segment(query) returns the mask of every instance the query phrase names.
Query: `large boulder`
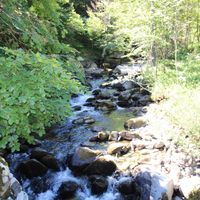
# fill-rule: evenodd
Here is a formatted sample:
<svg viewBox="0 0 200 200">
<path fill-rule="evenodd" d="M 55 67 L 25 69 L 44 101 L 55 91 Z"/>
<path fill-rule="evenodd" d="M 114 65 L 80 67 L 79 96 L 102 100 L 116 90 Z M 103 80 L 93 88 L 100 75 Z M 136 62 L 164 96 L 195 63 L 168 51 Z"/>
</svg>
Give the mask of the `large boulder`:
<svg viewBox="0 0 200 200">
<path fill-rule="evenodd" d="M 59 170 L 59 161 L 50 153 L 41 148 L 36 148 L 34 149 L 33 149 L 31 153 L 30 158 L 35 159 L 39 161 L 47 167 L 47 168 L 55 170 Z"/>
<path fill-rule="evenodd" d="M 58 191 L 58 198 L 59 200 L 63 200 L 70 199 L 74 197 L 76 192 L 78 188 L 79 187 L 77 183 L 72 181 L 68 181 L 63 183 L 62 183 Z"/>
<path fill-rule="evenodd" d="M 146 125 L 147 124 L 146 120 L 142 117 L 136 117 L 138 118 L 133 118 L 126 121 L 124 125 L 124 128 L 128 130 L 133 129 L 140 128 Z"/>
<path fill-rule="evenodd" d="M 35 159 L 32 159 L 25 161 L 19 164 L 18 168 L 21 174 L 23 174 L 28 178 L 30 179 L 34 177 L 41 176 L 45 175 L 48 170 L 48 168 L 43 164 L 37 160 Z"/>
<path fill-rule="evenodd" d="M 44 165 L 50 169 L 52 169 L 58 171 L 59 169 L 59 163 L 57 159 L 53 156 L 52 155 L 48 155 L 43 157 L 40 159 L 40 162 L 44 164 Z"/>
<path fill-rule="evenodd" d="M 102 176 L 92 175 L 94 176 L 90 176 L 89 179 L 91 187 L 91 190 L 92 194 L 97 195 L 99 195 L 105 192 L 106 192 L 106 191 L 108 187 L 108 182 L 106 178 Z"/>
<path fill-rule="evenodd" d="M 126 195 L 130 196 L 131 194 L 132 199 L 139 200 L 141 195 L 140 193 L 140 189 L 138 185 L 133 178 L 129 177 L 131 178 L 122 178 L 119 182 L 117 187 L 119 191 L 122 195 Z"/>
<path fill-rule="evenodd" d="M 102 154 L 101 151 L 95 150 L 91 150 L 90 148 L 86 147 L 81 147 L 77 149 L 76 149 L 75 153 L 72 155 L 68 161 L 69 167 L 70 169 L 79 173 L 82 173 L 85 168 L 89 165 L 96 160 L 96 158 Z"/>
<path fill-rule="evenodd" d="M 7 164 L 3 158 L 1 156 L 0 159 L 0 199 L 3 200 L 13 199 L 20 200 L 28 200 L 28 195 L 23 191 L 21 186 L 20 184 L 15 177 L 11 174 Z"/>
<path fill-rule="evenodd" d="M 151 179 L 151 175 L 150 173 L 146 171 L 147 172 L 140 172 L 139 175 L 138 173 L 136 177 L 136 181 L 140 188 L 141 192 L 141 199 L 139 200 L 150 200 L 151 192 L 151 188 L 152 184 Z"/>
<path fill-rule="evenodd" d="M 128 153 L 128 152 L 130 149 L 130 145 L 126 143 L 123 143 L 119 142 L 117 143 L 113 143 L 109 145 L 107 150 L 108 154 L 113 155 L 111 154 L 115 154 L 122 155 Z"/>
<path fill-rule="evenodd" d="M 109 176 L 111 175 L 116 171 L 117 167 L 112 157 L 110 156 L 101 156 L 97 158 L 92 162 L 84 169 L 84 174 L 91 175 L 98 175 Z"/>
<path fill-rule="evenodd" d="M 147 169 L 143 169 L 138 175 L 137 174 L 136 181 L 142 190 L 141 193 L 141 200 L 150 200 L 148 199 L 157 200 L 172 200 L 173 193 L 174 191 L 174 187 L 173 180 L 156 172 L 151 171 Z"/>
<path fill-rule="evenodd" d="M 52 155 L 50 153 L 45 150 L 41 148 L 36 148 L 32 150 L 30 156 L 31 159 L 37 159 L 38 160 L 45 156 Z"/>
</svg>

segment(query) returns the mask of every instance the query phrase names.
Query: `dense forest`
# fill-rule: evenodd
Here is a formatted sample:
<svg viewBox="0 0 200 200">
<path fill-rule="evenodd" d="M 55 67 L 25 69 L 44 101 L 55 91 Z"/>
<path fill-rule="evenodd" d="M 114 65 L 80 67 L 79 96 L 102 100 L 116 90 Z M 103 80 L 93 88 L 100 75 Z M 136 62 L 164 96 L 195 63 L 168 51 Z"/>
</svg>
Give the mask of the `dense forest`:
<svg viewBox="0 0 200 200">
<path fill-rule="evenodd" d="M 200 61 L 200 0 L 55 0 L 0 0 L 0 200 L 64 200 L 68 199 L 87 200 L 200 200 Z"/>
</svg>

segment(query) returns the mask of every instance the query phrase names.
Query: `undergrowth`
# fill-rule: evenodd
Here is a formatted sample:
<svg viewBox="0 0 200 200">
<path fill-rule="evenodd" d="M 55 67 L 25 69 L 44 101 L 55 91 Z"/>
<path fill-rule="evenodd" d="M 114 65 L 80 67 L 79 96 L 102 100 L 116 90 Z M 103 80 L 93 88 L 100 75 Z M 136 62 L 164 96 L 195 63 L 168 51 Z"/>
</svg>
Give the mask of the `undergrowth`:
<svg viewBox="0 0 200 200">
<path fill-rule="evenodd" d="M 192 55 L 177 63 L 177 70 L 172 61 L 163 61 L 158 65 L 157 69 L 152 69 L 151 67 L 147 67 L 144 71 L 144 78 L 148 81 L 150 89 L 152 92 L 152 99 L 158 102 L 162 101 L 160 108 L 171 121 L 174 124 L 179 127 L 181 131 L 181 135 L 177 137 L 177 135 L 174 136 L 179 144 L 187 148 L 188 144 L 186 140 L 197 149 L 200 148 L 200 85 L 199 87 L 200 79 L 200 60 L 198 56 L 194 56 Z"/>
</svg>

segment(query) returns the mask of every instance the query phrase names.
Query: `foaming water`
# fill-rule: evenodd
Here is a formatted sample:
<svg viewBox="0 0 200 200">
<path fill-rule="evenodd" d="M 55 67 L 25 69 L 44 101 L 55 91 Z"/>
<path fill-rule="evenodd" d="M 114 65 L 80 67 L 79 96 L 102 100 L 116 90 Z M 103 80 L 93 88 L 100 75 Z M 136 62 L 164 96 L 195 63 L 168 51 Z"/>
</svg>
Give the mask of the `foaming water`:
<svg viewBox="0 0 200 200">
<path fill-rule="evenodd" d="M 52 182 L 53 184 L 52 189 L 48 190 L 45 192 L 41 193 L 36 196 L 35 200 L 53 200 L 56 198 L 58 190 L 62 183 L 67 181 L 71 181 L 76 182 L 79 186 L 79 188 L 76 194 L 76 195 L 75 199 L 82 200 L 116 200 L 120 199 L 120 194 L 116 191 L 115 187 L 118 182 L 115 178 L 111 177 L 108 177 L 108 181 L 109 185 L 107 191 L 103 195 L 99 196 L 93 195 L 91 194 L 91 190 L 89 189 L 89 185 L 88 181 L 86 177 L 78 178 L 74 177 L 70 170 L 68 169 L 64 170 L 66 171 L 62 171 L 55 174 L 54 175 L 52 178 Z M 24 183 L 27 184 L 28 184 L 28 182 Z M 31 191 L 28 192 L 31 193 Z"/>
</svg>

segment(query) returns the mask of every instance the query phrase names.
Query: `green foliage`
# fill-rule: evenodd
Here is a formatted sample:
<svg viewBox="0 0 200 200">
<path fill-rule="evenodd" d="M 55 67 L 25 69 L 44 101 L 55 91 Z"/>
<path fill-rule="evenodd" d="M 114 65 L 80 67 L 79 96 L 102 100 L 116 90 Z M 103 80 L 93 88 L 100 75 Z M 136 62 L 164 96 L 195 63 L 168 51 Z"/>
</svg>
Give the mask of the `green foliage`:
<svg viewBox="0 0 200 200">
<path fill-rule="evenodd" d="M 0 4 L 0 47 L 9 47 L 7 48 L 1 48 L 0 53 L 0 99 L 1 103 L 0 108 L 0 148 L 10 147 L 14 150 L 19 148 L 19 141 L 21 138 L 31 142 L 36 135 L 42 136 L 45 132 L 45 128 L 59 122 L 70 114 L 70 108 L 69 101 L 72 93 L 77 93 L 81 87 L 80 83 L 84 83 L 84 72 L 79 60 L 81 59 L 77 50 L 69 42 L 68 38 L 72 38 L 78 33 L 84 32 L 83 22 L 79 15 L 75 13 L 73 6 L 66 0 L 8 0 L 2 0 Z"/>
<path fill-rule="evenodd" d="M 180 1 L 172 0 L 168 1 L 162 0 L 145 1 L 135 0 L 115 0 L 111 1 L 105 0 L 98 3 L 98 11 L 96 12 L 89 13 L 89 17 L 87 23 L 89 37 L 93 40 L 94 44 L 107 50 L 108 54 L 116 51 L 123 52 L 128 56 L 137 55 L 139 54 L 151 61 L 152 57 L 151 52 L 153 46 L 155 49 L 157 59 L 165 59 L 174 58 L 176 52 L 188 52 L 188 50 L 193 51 L 199 49 L 200 33 L 200 17 L 199 12 L 200 8 L 200 4 L 198 0 L 186 0 Z"/>
<path fill-rule="evenodd" d="M 4 53 L 0 58 L 0 66 L 1 70 L 0 79 L 0 99 L 1 103 L 0 108 L 0 130 L 1 134 L 0 139 L 0 148 L 5 148 L 7 145 L 14 150 L 19 148 L 19 138 L 25 138 L 28 142 L 32 142 L 34 134 L 41 136 L 45 133 L 45 128 L 60 121 L 70 114 L 69 100 L 72 93 L 77 93 L 80 87 L 80 83 L 74 79 L 71 73 L 64 68 L 64 63 L 54 58 L 48 58 L 47 56 L 37 53 L 26 53 L 22 50 L 15 51 L 6 49 Z"/>
<path fill-rule="evenodd" d="M 157 68 L 157 77 L 155 74 L 155 69 L 147 67 L 146 71 L 144 73 L 144 77 L 149 83 L 151 85 L 152 97 L 155 101 L 166 99 L 162 102 L 161 107 L 162 110 L 177 127 L 180 127 L 182 134 L 176 138 L 178 143 L 186 147 L 186 149 L 188 144 L 187 141 L 188 140 L 193 143 L 196 147 L 200 148 L 200 140 L 199 136 L 200 128 L 200 90 L 199 86 L 200 82 L 200 71 L 199 73 L 200 61 L 199 56 L 190 55 L 186 58 L 178 63 L 178 71 L 175 67 L 173 61 L 168 60 L 162 62 Z M 187 135 L 188 139 L 184 139 Z"/>
</svg>

